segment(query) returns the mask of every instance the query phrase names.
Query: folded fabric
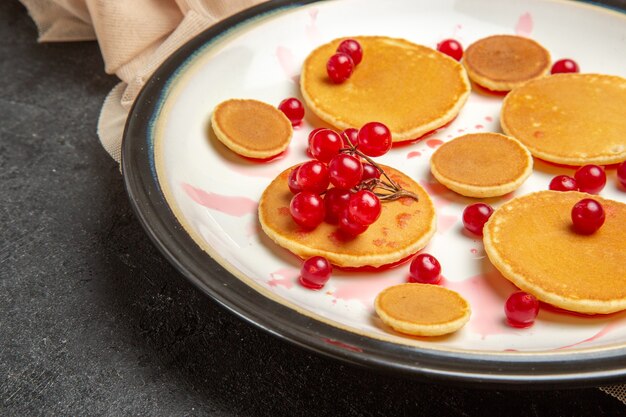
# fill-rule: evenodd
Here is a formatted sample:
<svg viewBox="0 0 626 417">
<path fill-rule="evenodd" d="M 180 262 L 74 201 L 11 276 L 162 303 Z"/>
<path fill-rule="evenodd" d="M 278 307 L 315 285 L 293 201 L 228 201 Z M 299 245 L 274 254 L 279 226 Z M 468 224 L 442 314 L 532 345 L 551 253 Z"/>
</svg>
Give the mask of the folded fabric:
<svg viewBox="0 0 626 417">
<path fill-rule="evenodd" d="M 103 105 L 98 124 L 98 135 L 106 151 L 119 163 L 121 156 L 121 143 L 125 121 L 131 106 L 142 87 L 152 74 L 166 58 L 188 40 L 217 22 L 239 11 L 261 2 L 264 0 L 90 0 L 22 0 L 39 29 L 39 42 L 91 40 L 97 40 L 104 60 L 106 73 L 117 75 L 122 81 L 108 95 Z"/>
</svg>

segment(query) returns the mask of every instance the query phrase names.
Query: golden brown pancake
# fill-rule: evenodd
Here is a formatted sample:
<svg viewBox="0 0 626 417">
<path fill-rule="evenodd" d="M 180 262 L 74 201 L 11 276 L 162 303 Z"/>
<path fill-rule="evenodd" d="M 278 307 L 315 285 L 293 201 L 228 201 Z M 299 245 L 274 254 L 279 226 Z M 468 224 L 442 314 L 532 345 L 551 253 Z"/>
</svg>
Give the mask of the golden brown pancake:
<svg viewBox="0 0 626 417">
<path fill-rule="evenodd" d="M 556 74 L 545 78 L 532 81 L 511 91 L 504 100 L 501 112 L 501 125 L 505 133 L 516 138 L 526 146 L 534 156 L 552 162 L 571 165 L 600 164 L 612 164 L 626 160 L 626 79 L 615 76 L 595 74 Z"/>
<path fill-rule="evenodd" d="M 617 312 L 626 308 L 626 204 L 579 192 L 542 191 L 523 196 L 510 201 L 495 211 L 484 227 L 484 244 L 487 255 L 495 267 L 509 280 L 523 290 L 535 295 L 539 300 L 567 310 L 588 314 Z M 571 209 L 582 198 L 592 198 L 601 203 L 604 209 L 606 218 L 601 228 L 591 235 L 578 234 L 572 230 Z"/>
<path fill-rule="evenodd" d="M 301 257 L 324 256 L 334 265 L 342 267 L 378 267 L 394 263 L 404 259 L 422 249 L 434 234 L 436 228 L 435 211 L 432 201 L 423 188 L 407 176 L 390 167 L 383 167 L 387 173 L 404 188 L 418 195 L 419 201 L 406 197 L 393 201 L 382 202 L 381 216 L 363 233 L 351 239 L 345 239 L 335 226 L 324 222 L 312 231 L 305 230 L 296 224 L 290 215 L 289 206 L 293 196 L 288 187 L 288 177 L 292 167 L 280 174 L 266 189 L 261 198 L 258 211 L 260 223 L 264 231 L 274 242 Z"/>
<path fill-rule="evenodd" d="M 469 319 L 471 312 L 468 302 L 458 293 L 437 285 L 409 283 L 389 287 L 379 293 L 375 301 L 375 310 L 383 322 L 399 332 L 412 335 L 423 336 L 438 336 L 453 332 L 461 328 Z"/>
<path fill-rule="evenodd" d="M 455 118 L 469 95 L 470 87 L 465 70 L 457 61 L 432 49 L 400 39 L 362 36 L 355 38 L 363 47 L 363 58 L 347 81 L 341 84 L 333 84 L 327 75 L 326 64 L 342 39 L 337 39 L 314 50 L 304 62 L 301 75 L 301 90 L 308 107 L 324 121 L 340 129 L 359 128 L 370 121 L 378 121 L 388 126 L 392 133 L 393 141 L 397 142 L 415 139 L 446 124 Z"/>
<path fill-rule="evenodd" d="M 229 99 L 217 105 L 212 114 L 211 123 L 216 136 L 220 141 L 234 152 L 246 157 L 264 159 L 278 155 L 286 149 L 290 142 L 293 131 L 291 122 L 280 110 L 266 103 L 249 99 Z"/>
<path fill-rule="evenodd" d="M 530 80 L 541 77 L 547 74 L 550 68 L 551 60 L 549 52 L 539 44 L 531 39 L 519 36 L 507 35 L 495 35 L 478 40 L 469 46 L 464 54 L 463 63 L 471 80 L 480 85 L 494 91 L 508 91 Z"/>
<path fill-rule="evenodd" d="M 518 141 L 507 136 L 495 133 L 473 133 L 458 137 L 440 146 L 433 154 L 430 161 L 432 174 L 437 180 L 448 188 L 462 195 L 470 197 L 491 197 L 504 195 L 518 188 L 528 177 L 532 172 L 533 161 L 530 152 Z"/>
</svg>

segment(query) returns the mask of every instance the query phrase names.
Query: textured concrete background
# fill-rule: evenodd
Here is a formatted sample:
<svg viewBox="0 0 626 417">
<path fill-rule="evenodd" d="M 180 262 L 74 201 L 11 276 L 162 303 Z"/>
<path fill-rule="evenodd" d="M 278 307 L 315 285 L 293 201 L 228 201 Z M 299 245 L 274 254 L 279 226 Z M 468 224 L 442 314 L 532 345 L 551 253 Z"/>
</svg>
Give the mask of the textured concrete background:
<svg viewBox="0 0 626 417">
<path fill-rule="evenodd" d="M 428 385 L 354 368 L 291 346 L 239 320 L 196 291 L 152 246 L 130 209 L 117 166 L 100 147 L 95 132 L 101 102 L 117 80 L 105 75 L 96 43 L 36 44 L 36 29 L 17 0 L 0 1 L 0 416 L 52 415 L 175 415 L 260 416 L 292 415 L 339 416 L 374 415 L 453 416 L 484 415 L 616 416 L 626 414 L 626 406 L 596 389 L 568 391 L 504 392 Z"/>
</svg>

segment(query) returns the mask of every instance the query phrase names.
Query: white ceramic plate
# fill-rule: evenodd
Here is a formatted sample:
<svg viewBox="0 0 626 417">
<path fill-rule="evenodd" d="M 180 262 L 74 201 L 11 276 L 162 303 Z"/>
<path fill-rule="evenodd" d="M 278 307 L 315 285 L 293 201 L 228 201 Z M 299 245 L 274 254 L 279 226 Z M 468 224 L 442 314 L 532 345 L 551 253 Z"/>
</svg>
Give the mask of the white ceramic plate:
<svg viewBox="0 0 626 417">
<path fill-rule="evenodd" d="M 399 37 L 434 48 L 441 39 L 455 38 L 465 46 L 482 37 L 495 34 L 517 34 L 531 37 L 545 46 L 556 60 L 565 56 L 576 60 L 583 71 L 626 76 L 626 15 L 600 7 L 568 1 L 495 2 L 488 0 L 434 1 L 349 1 L 271 2 L 238 15 L 206 31 L 173 55 L 155 74 L 138 99 L 126 128 L 123 164 L 128 190 L 143 225 L 171 261 L 193 282 L 236 313 L 270 331 L 311 349 L 353 362 L 424 375 L 450 376 L 455 379 L 494 382 L 557 382 L 587 384 L 624 379 L 626 375 L 626 314 L 583 318 L 542 307 L 534 327 L 518 330 L 504 324 L 503 301 L 516 289 L 495 270 L 486 257 L 481 240 L 465 232 L 460 218 L 464 206 L 478 200 L 461 197 L 439 185 L 429 173 L 428 159 L 436 147 L 460 133 L 498 131 L 501 97 L 474 93 L 453 123 L 416 143 L 392 149 L 380 162 L 400 169 L 424 185 L 436 203 L 439 230 L 424 251 L 435 255 L 443 266 L 444 285 L 461 293 L 471 304 L 473 313 L 468 325 L 451 336 L 434 338 L 410 338 L 393 332 L 377 319 L 372 302 L 381 289 L 407 280 L 408 264 L 377 273 L 335 271 L 322 292 L 309 291 L 296 283 L 301 261 L 273 243 L 260 231 L 256 210 L 262 191 L 277 174 L 304 159 L 308 132 L 323 124 L 309 112 L 305 124 L 296 130 L 286 156 L 269 163 L 254 163 L 235 155 L 215 139 L 208 125 L 213 107 L 228 98 L 252 98 L 276 105 L 284 98 L 300 95 L 297 80 L 302 62 L 312 49 L 335 38 L 354 35 L 380 35 Z M 534 174 L 512 195 L 485 200 L 496 207 L 512 197 L 547 188 L 553 175 L 573 173 L 574 169 L 559 167 L 536 160 Z M 618 189 L 615 168 L 607 170 L 608 182 L 601 196 L 626 202 L 626 191 Z M 565 363 L 577 361 L 576 369 Z"/>
</svg>

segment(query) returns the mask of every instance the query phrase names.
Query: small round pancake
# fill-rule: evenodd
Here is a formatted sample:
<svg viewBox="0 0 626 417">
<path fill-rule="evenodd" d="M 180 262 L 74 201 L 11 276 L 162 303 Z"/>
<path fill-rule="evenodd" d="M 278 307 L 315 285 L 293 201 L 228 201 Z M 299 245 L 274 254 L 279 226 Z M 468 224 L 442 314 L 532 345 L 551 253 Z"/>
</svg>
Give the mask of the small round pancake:
<svg viewBox="0 0 626 417">
<path fill-rule="evenodd" d="M 600 313 L 610 313 L 626 309 L 626 204 L 579 192 L 540 191 L 513 199 L 496 210 L 484 227 L 484 244 L 487 255 L 495 267 L 509 280 L 521 289 L 534 295 L 540 300 L 566 310 L 589 314 Z M 605 211 L 605 222 L 600 229 L 590 235 L 578 234 L 572 230 L 571 209 L 581 199 L 590 197 L 601 203 Z"/>
<path fill-rule="evenodd" d="M 403 40 L 385 37 L 362 36 L 353 38 L 361 44 L 364 56 L 348 80 L 341 84 L 334 84 L 327 75 L 326 64 L 342 39 L 338 39 L 317 48 L 306 59 L 303 65 L 300 82 L 302 94 L 308 106 L 319 118 L 340 129 L 359 128 L 372 120 L 386 124 L 389 128 L 394 142 L 413 140 L 444 125 L 454 119 L 464 104 L 470 92 L 470 85 L 465 70 L 457 61 L 432 49 Z"/>
<path fill-rule="evenodd" d="M 376 312 L 383 322 L 399 332 L 419 336 L 438 336 L 454 332 L 462 327 L 470 319 L 471 311 L 468 302 L 456 292 L 437 285 L 410 283 L 406 283 L 387 288 L 379 293 L 375 301 Z"/>
<path fill-rule="evenodd" d="M 413 192 L 418 195 L 419 201 L 406 197 L 393 201 L 382 202 L 381 216 L 363 233 L 351 239 L 344 238 L 336 226 L 323 222 L 316 228 L 310 231 L 303 229 L 295 223 L 290 214 L 289 207 L 293 195 L 288 188 L 288 178 L 291 168 L 283 172 L 267 187 L 262 196 L 258 208 L 259 220 L 263 230 L 274 242 L 301 257 L 323 256 L 332 264 L 341 267 L 378 267 L 399 262 L 423 248 L 434 234 L 436 228 L 435 209 L 432 201 L 423 188 L 407 176 L 396 170 L 389 167 L 382 167 L 389 176 L 405 189 Z"/>
<path fill-rule="evenodd" d="M 518 188 L 532 173 L 533 161 L 530 152 L 518 141 L 507 136 L 495 133 L 473 133 L 458 137 L 440 146 L 433 154 L 430 160 L 431 171 L 434 177 L 442 184 L 453 191 L 468 197 L 492 197 L 504 195 Z"/>
<path fill-rule="evenodd" d="M 217 138 L 233 152 L 246 157 L 262 159 L 270 158 L 279 154 L 285 150 L 289 144 L 293 131 L 291 123 L 287 117 L 278 109 L 266 103 L 249 99 L 231 99 L 218 104 L 212 113 L 211 124 Z"/>
<path fill-rule="evenodd" d="M 626 79 L 622 77 L 596 74 L 557 74 L 533 81 L 511 91 L 504 100 L 501 112 L 501 126 L 505 133 L 516 138 L 526 146 L 534 156 L 555 163 L 579 166 L 589 164 L 612 164 L 626 160 Z"/>
<path fill-rule="evenodd" d="M 509 91 L 527 81 L 546 75 L 550 69 L 551 61 L 549 52 L 542 46 L 533 40 L 525 37 L 509 35 L 495 35 L 478 40 L 469 46 L 464 54 L 463 63 L 471 80 L 487 89 L 495 91 Z"/>
</svg>

